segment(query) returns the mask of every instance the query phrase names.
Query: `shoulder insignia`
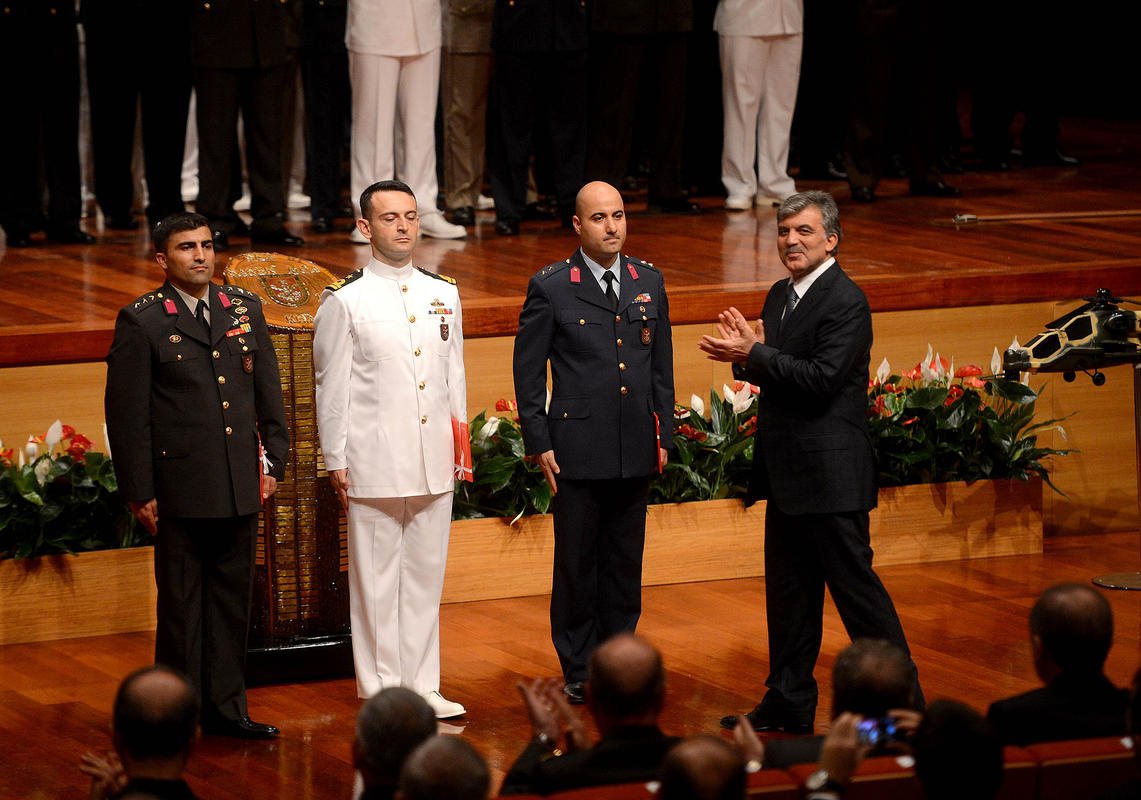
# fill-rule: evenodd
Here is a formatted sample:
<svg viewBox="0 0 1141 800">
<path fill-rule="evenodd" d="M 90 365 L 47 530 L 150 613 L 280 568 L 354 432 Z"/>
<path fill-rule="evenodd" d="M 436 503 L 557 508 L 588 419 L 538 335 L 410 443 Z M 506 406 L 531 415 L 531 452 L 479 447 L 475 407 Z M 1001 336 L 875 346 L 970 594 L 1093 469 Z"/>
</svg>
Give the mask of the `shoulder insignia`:
<svg viewBox="0 0 1141 800">
<path fill-rule="evenodd" d="M 229 295 L 236 295 L 248 299 L 261 303 L 260 296 L 253 292 L 237 285 L 223 284 L 220 290 Z"/>
<path fill-rule="evenodd" d="M 566 268 L 570 267 L 570 263 L 569 259 L 564 262 L 558 262 L 551 264 L 539 271 L 536 277 L 541 279 L 545 279 L 556 274 Z"/>
<path fill-rule="evenodd" d="M 158 289 L 147 293 L 139 297 L 128 306 L 134 311 L 139 311 L 149 306 L 156 305 L 161 306 L 164 300 L 170 299 L 166 295 L 161 289 Z"/>
<path fill-rule="evenodd" d="M 631 256 L 623 254 L 623 256 L 629 264 L 632 264 L 638 267 L 645 267 L 651 270 L 660 272 L 661 270 L 658 268 L 651 262 Z"/>
<path fill-rule="evenodd" d="M 324 288 L 327 291 L 336 291 L 358 279 L 363 275 L 363 268 L 350 273 L 342 278 Z"/>
<path fill-rule="evenodd" d="M 425 275 L 448 283 L 455 286 L 457 283 L 455 279 L 449 276 L 444 275 L 432 272 L 422 267 L 416 267 L 417 270 Z"/>
</svg>

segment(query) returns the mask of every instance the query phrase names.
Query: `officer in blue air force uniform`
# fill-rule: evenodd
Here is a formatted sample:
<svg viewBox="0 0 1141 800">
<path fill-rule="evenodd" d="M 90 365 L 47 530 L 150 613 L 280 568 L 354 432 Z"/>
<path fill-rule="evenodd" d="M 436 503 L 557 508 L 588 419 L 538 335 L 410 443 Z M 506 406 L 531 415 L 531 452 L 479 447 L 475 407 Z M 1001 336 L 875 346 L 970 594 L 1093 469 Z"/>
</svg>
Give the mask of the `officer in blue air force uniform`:
<svg viewBox="0 0 1141 800">
<path fill-rule="evenodd" d="M 244 673 L 254 548 L 261 504 L 283 476 L 289 443 L 277 360 L 257 296 L 237 286 L 213 284 L 214 258 L 210 221 L 200 215 L 181 213 L 166 218 L 155 227 L 156 258 L 168 276 L 165 284 L 120 310 L 109 355 L 104 409 L 120 494 L 140 521 L 155 537 L 157 600 L 156 662 L 184 671 L 201 693 L 203 731 L 245 738 L 271 738 L 278 729 L 248 719 Z"/>
<path fill-rule="evenodd" d="M 530 280 L 514 346 L 514 382 L 526 452 L 540 464 L 553 493 L 555 544 L 551 612 L 552 639 L 560 660 L 569 699 L 581 703 L 590 652 L 615 633 L 634 630 L 640 615 L 640 593 L 646 507 L 650 477 L 661 470 L 671 446 L 674 397 L 671 332 L 663 276 L 653 265 L 619 253 L 627 235 L 621 195 L 610 185 L 594 181 L 579 191 L 573 223 L 582 247 L 570 258 L 544 268 Z M 550 407 L 546 409 L 546 367 L 549 360 L 552 377 Z"/>
</svg>

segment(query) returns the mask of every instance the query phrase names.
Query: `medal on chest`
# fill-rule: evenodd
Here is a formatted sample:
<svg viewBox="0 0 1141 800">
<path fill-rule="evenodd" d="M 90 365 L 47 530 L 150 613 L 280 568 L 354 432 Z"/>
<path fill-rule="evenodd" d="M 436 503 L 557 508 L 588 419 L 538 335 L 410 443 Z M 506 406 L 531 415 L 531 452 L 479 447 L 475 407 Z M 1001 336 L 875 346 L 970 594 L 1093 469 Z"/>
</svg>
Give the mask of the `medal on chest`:
<svg viewBox="0 0 1141 800">
<path fill-rule="evenodd" d="M 443 341 L 447 341 L 449 339 L 450 331 L 450 327 L 447 322 L 441 321 L 440 326 L 440 336 Z"/>
</svg>

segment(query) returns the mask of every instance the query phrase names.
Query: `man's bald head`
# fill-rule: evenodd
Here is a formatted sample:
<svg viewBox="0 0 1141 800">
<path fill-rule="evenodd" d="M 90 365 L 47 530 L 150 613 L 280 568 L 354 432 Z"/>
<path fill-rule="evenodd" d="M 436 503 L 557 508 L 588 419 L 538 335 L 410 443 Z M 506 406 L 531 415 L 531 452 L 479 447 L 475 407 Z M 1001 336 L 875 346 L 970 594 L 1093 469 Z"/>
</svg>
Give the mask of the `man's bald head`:
<svg viewBox="0 0 1141 800">
<path fill-rule="evenodd" d="M 1039 655 L 1044 655 L 1063 671 L 1101 671 L 1112 643 L 1113 631 L 1112 609 L 1103 595 L 1092 587 L 1083 584 L 1070 583 L 1055 585 L 1045 590 L 1032 608 L 1029 621 L 1031 635 L 1036 640 L 1036 661 L 1040 661 Z M 1039 673 L 1043 672 L 1043 665 L 1038 664 Z"/>
<path fill-rule="evenodd" d="M 195 737 L 199 718 L 199 702 L 197 693 L 188 681 L 176 671 L 161 665 L 154 665 L 136 671 L 127 676 L 120 685 L 113 704 L 112 730 L 116 745 L 124 761 L 175 757 L 185 755 Z"/>
<path fill-rule="evenodd" d="M 746 794 L 745 762 L 740 750 L 724 739 L 708 735 L 700 735 L 685 739 L 670 750 L 662 765 L 659 797 L 663 800 L 742 800 Z"/>
<path fill-rule="evenodd" d="M 575 203 L 575 212 L 581 219 L 590 215 L 588 210 L 601 204 L 616 204 L 622 207 L 623 203 L 619 190 L 604 181 L 594 181 L 586 184 L 577 193 Z"/>
<path fill-rule="evenodd" d="M 665 679 L 661 656 L 657 649 L 640 637 L 630 632 L 614 636 L 594 651 L 589 662 L 589 697 L 592 712 L 614 721 L 657 716 L 661 709 L 664 697 Z"/>
<path fill-rule="evenodd" d="M 613 186 L 596 180 L 583 186 L 576 197 L 576 212 L 572 220 L 573 226 L 580 239 L 580 245 L 584 254 L 605 268 L 609 268 L 614 262 L 626 239 L 626 219 L 621 194 Z"/>
</svg>

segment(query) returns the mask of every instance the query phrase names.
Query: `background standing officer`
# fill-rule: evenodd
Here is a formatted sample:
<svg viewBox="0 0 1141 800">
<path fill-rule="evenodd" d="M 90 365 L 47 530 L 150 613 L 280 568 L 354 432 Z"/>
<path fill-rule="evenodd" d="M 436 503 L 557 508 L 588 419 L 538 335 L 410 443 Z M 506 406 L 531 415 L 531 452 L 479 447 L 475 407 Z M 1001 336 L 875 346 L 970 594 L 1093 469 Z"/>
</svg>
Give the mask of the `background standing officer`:
<svg viewBox="0 0 1141 800">
<path fill-rule="evenodd" d="M 555 544 L 551 612 L 552 639 L 562 665 L 566 693 L 573 702 L 582 703 L 589 656 L 598 644 L 623 631 L 634 631 L 640 614 L 640 596 L 646 508 L 650 476 L 661 469 L 672 446 L 673 403 L 672 339 L 663 276 L 654 266 L 619 253 L 627 235 L 622 195 L 611 185 L 593 181 L 579 191 L 573 224 L 582 245 L 568 260 L 550 265 L 531 278 L 515 341 L 514 382 L 527 453 L 538 460 L 553 494 Z M 553 378 L 550 406 L 545 410 L 547 361 Z"/>
<path fill-rule="evenodd" d="M 439 719 L 462 715 L 466 709 L 440 695 L 439 608 L 444 578 L 455 478 L 471 480 L 460 302 L 455 280 L 413 266 L 412 256 L 420 229 L 417 202 L 412 190 L 401 181 L 389 180 L 370 185 L 361 195 L 358 231 L 371 243 L 372 257 L 365 266 L 325 290 L 315 321 L 313 351 L 319 433 L 327 470 L 348 514 L 350 613 L 358 696 L 368 698 L 385 688 L 404 685 L 423 696 Z"/>
<path fill-rule="evenodd" d="M 203 731 L 245 738 L 272 738 L 278 729 L 248 719 L 244 674 L 253 558 L 260 507 L 283 476 L 289 444 L 277 360 L 257 296 L 237 286 L 213 284 L 214 254 L 209 219 L 196 214 L 179 213 L 163 219 L 153 230 L 156 259 L 167 275 L 167 283 L 120 310 L 109 355 L 105 410 L 119 490 L 138 520 L 155 536 L 156 583 L 158 591 L 156 661 L 187 674 L 201 693 Z"/>
<path fill-rule="evenodd" d="M 872 567 L 868 513 L 878 500 L 873 450 L 866 425 L 866 397 L 873 324 L 866 296 L 834 259 L 842 236 L 837 206 L 830 195 L 818 191 L 791 195 L 778 208 L 777 250 L 791 277 L 772 286 L 755 329 L 734 307 L 719 315 L 719 337 L 704 336 L 699 346 L 713 359 L 733 363 L 734 376 L 760 387 L 753 464 L 747 504 L 767 498 L 765 525 L 765 575 L 770 667 L 765 698 L 745 717 L 758 731 L 781 730 L 796 734 L 812 733 L 818 692 L 813 672 L 821 645 L 824 590 L 826 584 L 850 638 L 886 639 L 908 654 L 907 642 L 891 599 Z M 916 677 L 913 695 L 917 710 L 923 709 L 923 696 Z M 722 727 L 734 728 L 737 716 L 725 716 Z"/>
</svg>

